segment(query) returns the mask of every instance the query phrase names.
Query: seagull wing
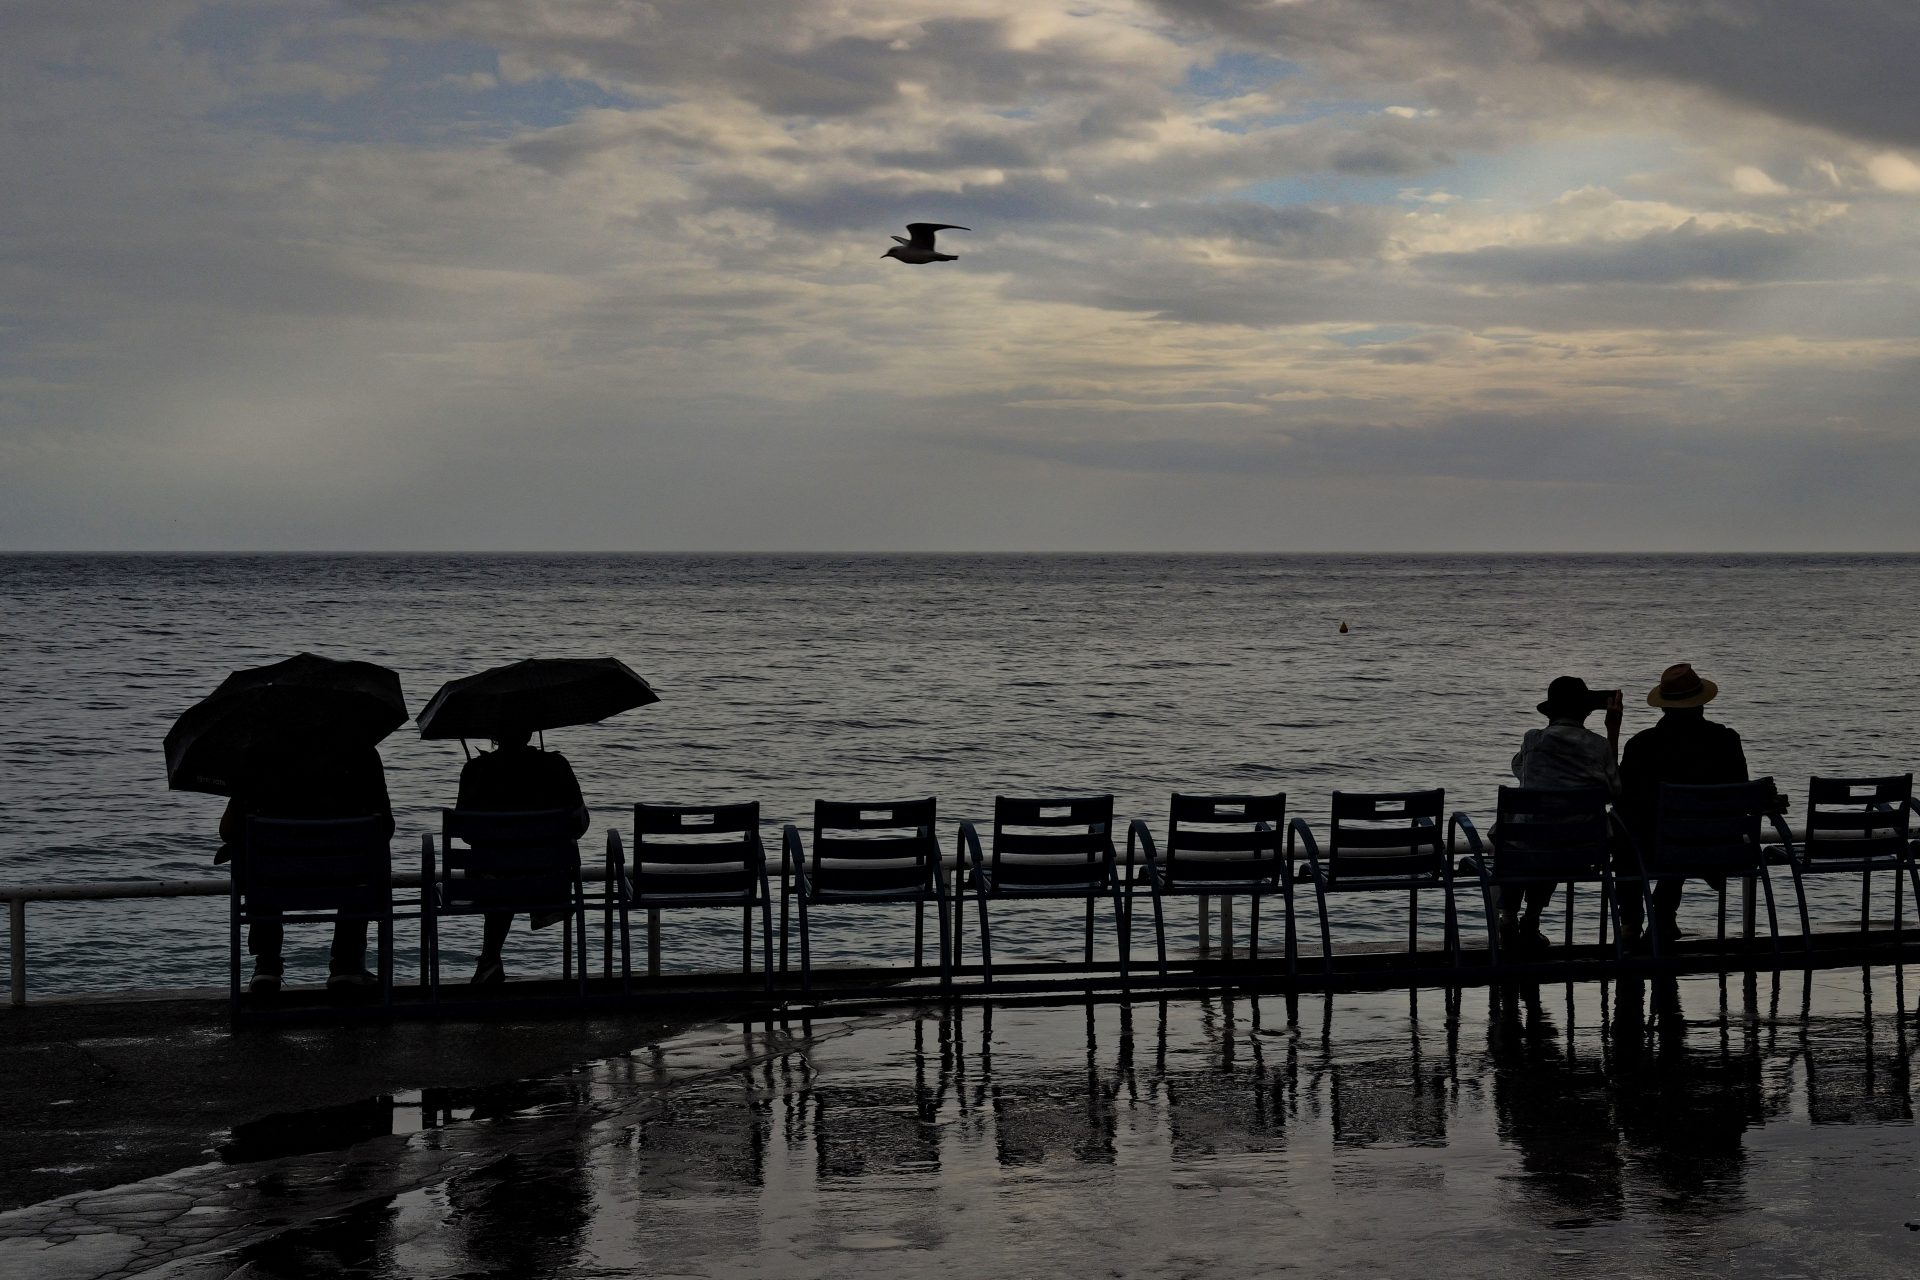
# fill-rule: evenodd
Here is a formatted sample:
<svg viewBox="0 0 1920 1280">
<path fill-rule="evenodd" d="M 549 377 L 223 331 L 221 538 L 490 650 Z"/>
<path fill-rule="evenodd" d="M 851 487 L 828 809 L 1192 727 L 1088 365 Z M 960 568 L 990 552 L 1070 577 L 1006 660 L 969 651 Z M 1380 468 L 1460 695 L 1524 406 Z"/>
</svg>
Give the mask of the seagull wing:
<svg viewBox="0 0 1920 1280">
<path fill-rule="evenodd" d="M 948 229 L 970 230 L 956 224 L 943 224 L 916 222 L 907 224 L 907 229 L 911 237 L 911 247 L 930 250 L 935 248 L 935 232 Z"/>
<path fill-rule="evenodd" d="M 908 238 L 896 235 L 890 237 L 901 246 L 910 246 L 911 242 Z"/>
</svg>

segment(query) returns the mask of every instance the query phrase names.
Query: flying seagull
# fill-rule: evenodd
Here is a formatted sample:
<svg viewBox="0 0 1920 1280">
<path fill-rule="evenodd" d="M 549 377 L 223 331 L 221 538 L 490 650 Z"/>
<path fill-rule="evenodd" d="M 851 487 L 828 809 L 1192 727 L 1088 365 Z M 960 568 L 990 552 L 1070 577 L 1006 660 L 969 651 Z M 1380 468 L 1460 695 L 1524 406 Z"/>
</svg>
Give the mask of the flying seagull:
<svg viewBox="0 0 1920 1280">
<path fill-rule="evenodd" d="M 907 224 L 911 239 L 894 235 L 897 246 L 884 253 L 882 258 L 894 258 L 903 262 L 916 265 L 957 260 L 957 255 L 938 253 L 935 248 L 935 236 L 938 231 L 951 229 L 970 230 L 957 225 L 917 222 Z"/>
</svg>

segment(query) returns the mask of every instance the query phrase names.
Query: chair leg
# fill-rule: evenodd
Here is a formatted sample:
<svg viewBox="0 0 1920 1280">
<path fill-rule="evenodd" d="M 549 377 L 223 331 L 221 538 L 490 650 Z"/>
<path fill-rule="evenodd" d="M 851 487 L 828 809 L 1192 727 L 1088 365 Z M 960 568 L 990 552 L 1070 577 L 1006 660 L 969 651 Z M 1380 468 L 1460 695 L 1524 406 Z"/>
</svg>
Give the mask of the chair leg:
<svg viewBox="0 0 1920 1280">
<path fill-rule="evenodd" d="M 237 1015 L 240 1005 L 241 977 L 241 952 L 240 939 L 241 929 L 235 897 L 230 895 L 229 912 L 230 1004 L 230 1014 Z M 21 917 L 16 914 L 13 918 L 16 928 Z"/>
<path fill-rule="evenodd" d="M 379 975 L 381 982 L 383 1004 L 390 1007 L 393 1003 L 394 973 L 394 929 L 393 918 L 390 914 L 380 921 L 377 933 Z"/>
<path fill-rule="evenodd" d="M 1150 880 L 1149 887 L 1154 909 L 1157 954 L 1160 974 L 1166 976 L 1168 969 L 1163 901 L 1157 882 Z"/>
<path fill-rule="evenodd" d="M 783 848 L 781 877 L 780 934 L 779 961 L 781 972 L 786 973 L 789 963 L 789 925 L 791 899 L 789 873 Z"/>
<path fill-rule="evenodd" d="M 577 886 L 577 904 L 576 908 L 579 992 L 582 997 L 587 996 L 589 979 L 587 921 L 588 909 L 584 896 L 583 886 Z"/>
<path fill-rule="evenodd" d="M 940 967 L 942 988 L 949 988 L 952 982 L 953 948 L 954 942 L 950 933 L 950 918 L 944 896 L 936 896 L 935 903 L 940 932 Z M 936 868 L 934 875 L 944 877 L 944 869 Z"/>
<path fill-rule="evenodd" d="M 798 895 L 798 917 L 800 937 L 800 955 L 802 975 L 801 987 L 803 991 L 811 991 L 811 967 L 809 917 L 806 893 L 804 887 Z"/>
<path fill-rule="evenodd" d="M 1282 877 L 1282 890 L 1284 902 L 1284 920 L 1286 933 L 1285 946 L 1285 954 L 1289 976 L 1296 976 L 1298 971 L 1298 960 L 1296 914 L 1291 875 L 1288 873 Z"/>
<path fill-rule="evenodd" d="M 1575 928 L 1575 904 L 1576 882 L 1569 879 L 1564 885 L 1565 905 L 1565 912 L 1563 946 L 1569 948 L 1573 945 Z"/>
<path fill-rule="evenodd" d="M 1444 946 L 1449 952 L 1452 965 L 1457 969 L 1460 965 L 1460 954 L 1456 897 L 1452 882 L 1449 878 L 1444 884 L 1443 892 L 1444 906 Z"/>
<path fill-rule="evenodd" d="M 1717 942 L 1721 951 L 1724 952 L 1724 945 L 1726 938 L 1727 878 L 1723 876 L 1717 897 Z"/>
<path fill-rule="evenodd" d="M 1776 907 L 1770 877 L 1763 868 L 1759 877 L 1764 892 L 1767 907 L 1770 933 L 1772 940 L 1772 950 L 1777 964 L 1781 954 L 1781 943 L 1779 934 Z"/>
<path fill-rule="evenodd" d="M 1795 891 L 1803 938 L 1803 949 L 1810 954 L 1812 949 L 1812 933 L 1801 869 L 1798 864 L 1790 861 L 1789 866 Z"/>
<path fill-rule="evenodd" d="M 622 992 L 624 996 L 630 996 L 632 988 L 631 979 L 631 956 L 630 931 L 631 903 L 623 897 L 620 907 L 619 920 L 621 960 Z"/>
<path fill-rule="evenodd" d="M 913 971 L 917 975 L 924 971 L 924 899 L 916 899 L 914 921 L 914 958 Z"/>
<path fill-rule="evenodd" d="M 975 886 L 979 917 L 981 958 L 984 984 L 991 986 L 992 982 L 991 963 L 991 937 L 986 894 L 983 883 L 976 877 Z"/>
<path fill-rule="evenodd" d="M 951 912 L 952 920 L 950 936 L 951 956 L 950 965 L 956 971 L 962 962 L 962 947 L 964 931 L 966 898 L 965 872 L 963 867 L 957 866 L 953 874 L 951 898 Z"/>
<path fill-rule="evenodd" d="M 1323 973 L 1331 974 L 1331 956 L 1330 929 L 1324 887 L 1316 881 L 1316 893 L 1320 926 L 1323 946 Z"/>
<path fill-rule="evenodd" d="M 1084 929 L 1083 962 L 1089 965 L 1093 963 L 1094 943 L 1094 930 L 1095 906 L 1093 897 L 1089 896 L 1086 901 L 1084 916 Z"/>
<path fill-rule="evenodd" d="M 773 988 L 773 953 L 771 907 L 764 886 L 759 896 L 762 919 L 763 989 L 770 992 Z"/>
<path fill-rule="evenodd" d="M 1249 898 L 1249 911 L 1250 917 L 1249 926 L 1248 949 L 1249 959 L 1257 961 L 1259 957 L 1259 931 L 1261 895 L 1256 893 Z"/>
<path fill-rule="evenodd" d="M 1491 881 L 1483 879 L 1481 883 L 1486 921 L 1486 927 L 1490 970 L 1495 973 L 1500 972 L 1501 966 L 1495 902 Z"/>
<path fill-rule="evenodd" d="M 1118 942 L 1119 966 L 1123 992 L 1129 988 L 1130 964 L 1130 947 L 1129 928 L 1126 908 L 1119 885 L 1115 883 L 1111 889 L 1116 915 L 1116 934 Z"/>
</svg>

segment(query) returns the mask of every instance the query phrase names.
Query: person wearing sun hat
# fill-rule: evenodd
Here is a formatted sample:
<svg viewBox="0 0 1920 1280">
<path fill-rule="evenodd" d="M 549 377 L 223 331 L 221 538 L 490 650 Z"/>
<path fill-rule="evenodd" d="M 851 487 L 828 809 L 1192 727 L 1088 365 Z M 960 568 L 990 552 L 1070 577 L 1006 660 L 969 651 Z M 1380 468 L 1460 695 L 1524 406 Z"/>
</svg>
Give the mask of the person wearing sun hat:
<svg viewBox="0 0 1920 1280">
<path fill-rule="evenodd" d="M 1621 812 L 1630 832 L 1643 851 L 1650 848 L 1662 783 L 1697 785 L 1747 782 L 1748 769 L 1740 737 L 1732 728 L 1706 719 L 1703 708 L 1719 694 L 1718 684 L 1699 675 L 1689 663 L 1677 663 L 1663 671 L 1660 683 L 1647 693 L 1648 705 L 1661 709 L 1661 719 L 1629 740 L 1621 758 Z M 1655 924 L 1665 940 L 1677 936 L 1676 915 L 1684 886 L 1682 878 L 1659 879 L 1654 888 Z M 1621 912 L 1629 938 L 1639 935 L 1642 910 L 1640 896 L 1630 892 L 1619 895 Z"/>
<path fill-rule="evenodd" d="M 1579 676 L 1563 675 L 1550 681 L 1546 698 L 1536 709 L 1549 720 L 1548 726 L 1528 730 L 1512 762 L 1512 771 L 1520 786 L 1527 789 L 1605 788 L 1610 799 L 1618 800 L 1621 786 L 1616 762 L 1622 710 L 1620 690 L 1594 691 Z M 1551 945 L 1538 926 L 1556 888 L 1553 884 L 1527 886 L 1523 895 L 1515 885 L 1502 887 L 1500 926 L 1503 945 L 1538 950 Z M 1606 737 L 1585 728 L 1586 718 L 1595 710 L 1605 710 Z"/>
</svg>

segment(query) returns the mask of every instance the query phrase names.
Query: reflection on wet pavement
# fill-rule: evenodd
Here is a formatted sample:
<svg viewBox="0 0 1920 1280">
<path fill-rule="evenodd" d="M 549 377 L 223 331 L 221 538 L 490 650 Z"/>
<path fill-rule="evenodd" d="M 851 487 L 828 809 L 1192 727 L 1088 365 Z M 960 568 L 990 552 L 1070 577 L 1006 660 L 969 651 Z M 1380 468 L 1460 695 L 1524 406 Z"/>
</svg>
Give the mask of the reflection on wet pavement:
<svg viewBox="0 0 1920 1280">
<path fill-rule="evenodd" d="M 1221 995 L 1153 1003 L 971 1006 L 709 1029 L 548 1081 L 454 1095 L 403 1096 L 235 1133 L 220 1164 L 0 1216 L 0 1270 L 9 1274 L 304 1277 L 1022 1274 L 1241 1275 L 1262 1272 L 1414 1274 L 1886 1275 L 1920 1267 L 1920 1179 L 1912 1122 L 1913 1011 L 1896 970 L 1283 998 Z"/>
</svg>

